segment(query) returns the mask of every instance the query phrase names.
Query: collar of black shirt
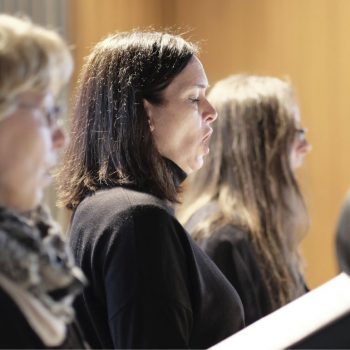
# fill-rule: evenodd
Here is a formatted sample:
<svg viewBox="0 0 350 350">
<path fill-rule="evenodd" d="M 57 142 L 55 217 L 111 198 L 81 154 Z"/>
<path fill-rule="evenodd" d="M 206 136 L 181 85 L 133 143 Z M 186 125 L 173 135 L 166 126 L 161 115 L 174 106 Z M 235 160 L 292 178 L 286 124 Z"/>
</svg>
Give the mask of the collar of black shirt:
<svg viewBox="0 0 350 350">
<path fill-rule="evenodd" d="M 168 168 L 171 172 L 173 176 L 174 182 L 177 188 L 184 182 L 187 177 L 187 175 L 176 163 L 171 160 L 167 158 L 164 158 L 167 166 Z"/>
</svg>

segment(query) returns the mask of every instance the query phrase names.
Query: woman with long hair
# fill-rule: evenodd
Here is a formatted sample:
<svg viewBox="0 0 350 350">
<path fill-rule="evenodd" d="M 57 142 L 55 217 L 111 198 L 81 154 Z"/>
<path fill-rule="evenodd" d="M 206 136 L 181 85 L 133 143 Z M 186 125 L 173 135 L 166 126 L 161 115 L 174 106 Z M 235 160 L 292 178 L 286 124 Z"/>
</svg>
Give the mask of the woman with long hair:
<svg viewBox="0 0 350 350">
<path fill-rule="evenodd" d="M 301 127 L 299 111 L 291 85 L 277 78 L 241 75 L 234 75 L 218 82 L 211 90 L 208 99 L 217 110 L 219 117 L 215 124 L 210 146 L 211 150 L 202 169 L 192 176 L 183 200 L 183 205 L 179 209 L 179 217 L 193 237 L 214 261 L 237 290 L 242 300 L 246 316 L 246 324 L 252 323 L 261 317 L 301 295 L 306 291 L 301 269 L 301 262 L 298 247 L 308 225 L 307 212 L 294 170 L 302 164 L 304 155 L 308 152 L 310 146 L 305 138 L 305 130 Z"/>
<path fill-rule="evenodd" d="M 69 233 L 69 239 L 77 261 L 91 282 L 77 302 L 77 314 L 87 338 L 94 348 L 208 348 L 243 327 L 242 305 L 236 292 L 211 260 L 205 255 L 175 218 L 171 206 L 176 202 L 181 183 L 188 174 L 200 168 L 209 149 L 208 143 L 212 131 L 211 124 L 216 118 L 216 112 L 206 98 L 207 78 L 195 46 L 179 36 L 156 32 L 130 32 L 111 35 L 96 45 L 89 56 L 82 72 L 73 122 L 72 141 L 67 151 L 61 174 L 60 198 L 63 204 L 74 211 Z"/>
</svg>

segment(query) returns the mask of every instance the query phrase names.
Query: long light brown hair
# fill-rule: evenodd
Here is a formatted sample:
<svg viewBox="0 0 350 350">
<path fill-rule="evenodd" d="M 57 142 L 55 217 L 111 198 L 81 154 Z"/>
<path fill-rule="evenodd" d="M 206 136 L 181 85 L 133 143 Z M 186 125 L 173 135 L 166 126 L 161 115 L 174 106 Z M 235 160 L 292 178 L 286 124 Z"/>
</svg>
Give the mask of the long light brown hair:
<svg viewBox="0 0 350 350">
<path fill-rule="evenodd" d="M 207 238 L 224 225 L 233 225 L 247 233 L 258 258 L 259 264 L 271 298 L 270 302 L 273 310 L 283 305 L 301 294 L 303 289 L 303 283 L 300 270 L 301 266 L 298 245 L 308 225 L 308 219 L 306 207 L 296 179 L 291 168 L 290 159 L 291 148 L 296 136 L 295 114 L 296 104 L 292 87 L 289 83 L 276 78 L 239 75 L 234 75 L 219 82 L 212 88 L 208 98 L 218 113 L 218 120 L 213 126 L 214 130 L 209 154 L 202 169 L 193 176 L 183 199 L 183 205 L 179 211 L 179 218 L 184 223 L 199 209 L 211 202 L 217 203 L 219 210 L 196 225 L 192 233 L 194 238 L 200 241 Z"/>
</svg>

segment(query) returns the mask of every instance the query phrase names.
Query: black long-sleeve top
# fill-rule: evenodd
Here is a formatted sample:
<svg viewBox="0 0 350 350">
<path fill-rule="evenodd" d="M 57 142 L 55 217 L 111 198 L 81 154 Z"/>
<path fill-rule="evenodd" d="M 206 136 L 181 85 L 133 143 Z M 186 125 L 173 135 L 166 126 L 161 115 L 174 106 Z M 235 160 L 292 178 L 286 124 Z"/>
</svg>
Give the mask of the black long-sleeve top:
<svg viewBox="0 0 350 350">
<path fill-rule="evenodd" d="M 254 322 L 273 311 L 270 302 L 270 298 L 256 258 L 246 233 L 230 225 L 226 225 L 219 230 L 210 238 L 200 243 L 201 247 L 211 258 L 235 288 L 237 291 L 242 301 L 244 309 L 246 326 Z"/>
<path fill-rule="evenodd" d="M 251 243 L 248 237 L 248 233 L 232 225 L 228 224 L 219 227 L 208 237 L 199 241 L 198 244 L 215 263 L 237 291 L 243 304 L 245 316 L 245 322 L 247 326 L 273 311 L 270 303 L 270 299 L 266 285 L 262 275 L 260 267 Z M 198 224 L 214 213 L 218 208 L 215 202 L 211 202 L 194 213 L 185 226 L 188 232 L 192 233 L 196 226 Z"/>
<path fill-rule="evenodd" d="M 121 187 L 111 189 L 101 190 L 83 200 L 76 209 L 69 232 L 70 244 L 74 252 L 77 263 L 83 270 L 90 282 L 82 297 L 78 297 L 76 304 L 77 315 L 87 339 L 93 348 L 208 348 L 244 327 L 243 307 L 237 293 L 221 272 L 204 252 L 195 243 L 176 219 L 164 202 L 149 194 Z"/>
</svg>

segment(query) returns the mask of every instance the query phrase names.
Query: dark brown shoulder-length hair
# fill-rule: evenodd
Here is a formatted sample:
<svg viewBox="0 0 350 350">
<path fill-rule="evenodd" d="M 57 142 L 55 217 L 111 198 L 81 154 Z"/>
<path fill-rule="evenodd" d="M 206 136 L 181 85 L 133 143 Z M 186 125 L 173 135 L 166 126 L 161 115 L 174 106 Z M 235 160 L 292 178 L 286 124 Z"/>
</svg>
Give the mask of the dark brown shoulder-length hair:
<svg viewBox="0 0 350 350">
<path fill-rule="evenodd" d="M 301 276 L 301 262 L 298 246 L 308 226 L 308 216 L 303 197 L 291 166 L 290 157 L 291 151 L 296 135 L 296 124 L 295 115 L 297 107 L 293 90 L 288 82 L 272 77 L 265 77 L 241 75 L 233 75 L 215 84 L 207 98 L 218 111 L 218 121 L 212 125 L 214 130 L 210 147 L 210 152 L 202 169 L 195 173 L 191 179 L 178 214 L 181 222 L 185 223 L 198 210 L 209 203 L 216 202 L 219 211 L 197 224 L 191 233 L 196 240 L 204 240 L 211 236 L 223 226 L 232 225 L 246 232 L 258 259 L 259 264 L 271 298 L 270 302 L 272 310 L 285 304 L 303 293 L 304 285 Z"/>
<path fill-rule="evenodd" d="M 167 161 L 158 153 L 153 140 L 144 106 L 144 99 L 154 104 L 162 104 L 162 92 L 183 69 L 197 52 L 197 47 L 179 36 L 160 32 L 134 32 L 116 33 L 97 43 L 88 57 L 81 74 L 71 133 L 71 140 L 63 160 L 63 165 L 58 175 L 59 185 L 59 203 L 71 209 L 75 208 L 87 194 L 102 188 L 124 185 L 144 189 L 157 197 L 171 201 L 176 201 L 177 187 Z"/>
</svg>

